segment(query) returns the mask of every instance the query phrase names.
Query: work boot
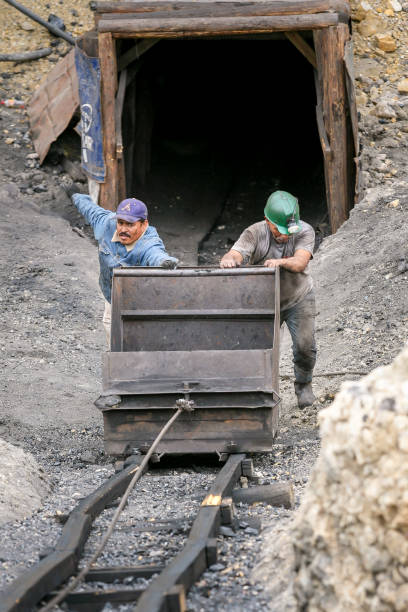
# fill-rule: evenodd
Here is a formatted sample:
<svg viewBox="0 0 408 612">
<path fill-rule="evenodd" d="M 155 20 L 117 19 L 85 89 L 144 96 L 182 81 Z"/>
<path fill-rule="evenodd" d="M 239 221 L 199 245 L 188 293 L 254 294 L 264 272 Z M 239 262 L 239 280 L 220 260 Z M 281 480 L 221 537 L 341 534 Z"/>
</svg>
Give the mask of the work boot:
<svg viewBox="0 0 408 612">
<path fill-rule="evenodd" d="M 313 404 L 316 399 L 313 393 L 311 383 L 295 383 L 295 391 L 298 401 L 298 408 L 302 409 Z"/>
</svg>

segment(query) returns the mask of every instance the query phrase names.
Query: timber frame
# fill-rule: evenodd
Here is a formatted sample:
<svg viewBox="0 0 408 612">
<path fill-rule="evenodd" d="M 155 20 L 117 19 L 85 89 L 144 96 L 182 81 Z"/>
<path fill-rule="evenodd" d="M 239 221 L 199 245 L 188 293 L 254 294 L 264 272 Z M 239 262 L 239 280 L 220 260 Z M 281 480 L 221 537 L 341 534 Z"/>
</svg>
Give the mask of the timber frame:
<svg viewBox="0 0 408 612">
<path fill-rule="evenodd" d="M 136 71 L 135 61 L 151 46 L 162 39 L 204 38 L 269 35 L 279 32 L 292 42 L 314 67 L 317 104 L 316 109 L 317 125 L 323 153 L 327 203 L 332 232 L 335 232 L 348 217 L 350 210 L 358 198 L 358 167 L 359 145 L 357 119 L 352 74 L 352 52 L 349 27 L 350 11 L 349 3 L 345 0 L 195 0 L 117 0 L 97 2 L 95 19 L 98 36 L 101 73 L 102 115 L 106 177 L 100 191 L 100 205 L 109 209 L 115 209 L 119 200 L 125 197 L 125 171 L 121 130 L 121 118 L 126 86 Z M 135 38 L 135 46 L 118 58 L 116 50 L 116 39 Z M 301 30 L 313 33 L 314 49 L 301 34 Z"/>
</svg>

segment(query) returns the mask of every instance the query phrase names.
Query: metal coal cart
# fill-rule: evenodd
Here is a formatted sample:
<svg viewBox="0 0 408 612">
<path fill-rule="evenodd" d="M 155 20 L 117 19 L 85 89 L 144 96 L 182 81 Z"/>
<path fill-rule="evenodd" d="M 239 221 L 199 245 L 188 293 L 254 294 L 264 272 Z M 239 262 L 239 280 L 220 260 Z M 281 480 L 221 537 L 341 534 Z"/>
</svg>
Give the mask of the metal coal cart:
<svg viewBox="0 0 408 612">
<path fill-rule="evenodd" d="M 105 445 L 106 452 L 113 455 L 130 453 L 135 447 L 145 453 L 174 410 L 176 400 L 187 397 L 195 401 L 195 411 L 182 414 L 157 449 L 156 461 L 163 454 L 198 454 L 217 453 L 223 459 L 229 453 L 270 451 L 278 428 L 279 402 L 279 303 L 280 299 L 279 272 L 263 267 L 246 267 L 234 269 L 206 268 L 181 268 L 174 270 L 135 267 L 116 269 L 113 276 L 111 350 L 105 354 L 103 369 L 103 396 L 117 395 L 121 398 L 115 405 L 103 408 Z"/>
</svg>

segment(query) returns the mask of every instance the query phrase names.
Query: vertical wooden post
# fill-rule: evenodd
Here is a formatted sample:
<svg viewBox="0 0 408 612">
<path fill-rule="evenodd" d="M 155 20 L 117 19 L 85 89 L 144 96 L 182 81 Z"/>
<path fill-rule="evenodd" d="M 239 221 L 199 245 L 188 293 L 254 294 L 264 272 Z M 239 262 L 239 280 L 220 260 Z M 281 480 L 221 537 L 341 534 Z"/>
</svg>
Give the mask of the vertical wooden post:
<svg viewBox="0 0 408 612">
<path fill-rule="evenodd" d="M 115 105 L 115 97 L 117 86 L 117 67 L 115 41 L 111 33 L 99 33 L 99 54 L 101 73 L 101 95 L 102 117 L 103 141 L 105 163 L 106 171 L 105 182 L 101 184 L 101 188 L 99 202 L 102 207 L 111 210 L 115 210 L 118 202 L 118 165 L 116 155 Z"/>
<path fill-rule="evenodd" d="M 352 205 L 350 198 L 348 163 L 348 135 L 346 114 L 347 96 L 345 79 L 344 56 L 345 45 L 349 38 L 349 30 L 346 24 L 337 25 L 314 31 L 314 42 L 319 76 L 318 83 L 322 93 L 323 103 L 323 118 L 329 144 L 332 154 L 325 157 L 326 195 L 332 232 L 336 231 L 348 217 L 349 211 Z"/>
</svg>

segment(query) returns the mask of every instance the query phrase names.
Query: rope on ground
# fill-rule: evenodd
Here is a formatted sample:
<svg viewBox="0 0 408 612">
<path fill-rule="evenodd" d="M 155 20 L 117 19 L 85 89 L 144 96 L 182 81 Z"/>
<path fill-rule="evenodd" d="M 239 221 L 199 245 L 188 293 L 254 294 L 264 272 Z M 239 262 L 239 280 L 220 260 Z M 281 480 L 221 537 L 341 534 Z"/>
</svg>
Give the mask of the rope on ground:
<svg viewBox="0 0 408 612">
<path fill-rule="evenodd" d="M 74 579 L 49 602 L 41 608 L 39 612 L 49 612 L 59 603 L 65 599 L 84 578 L 98 558 L 104 549 L 115 527 L 121 513 L 135 485 L 140 478 L 151 456 L 164 436 L 179 416 L 185 410 L 192 410 L 192 402 L 185 400 L 178 400 L 176 403 L 177 411 L 168 421 L 154 441 L 141 464 L 135 468 L 136 472 L 133 477 L 126 490 L 107 530 L 98 548 L 87 564 Z M 191 404 L 188 408 L 186 404 Z"/>
<path fill-rule="evenodd" d="M 333 372 L 329 372 L 315 373 L 313 374 L 313 378 L 320 377 L 330 377 L 348 375 L 354 375 L 363 376 L 369 374 L 369 372 L 365 371 L 335 371 Z M 279 377 L 282 379 L 286 379 L 290 380 L 294 377 L 291 375 L 284 375 L 284 374 Z"/>
</svg>

